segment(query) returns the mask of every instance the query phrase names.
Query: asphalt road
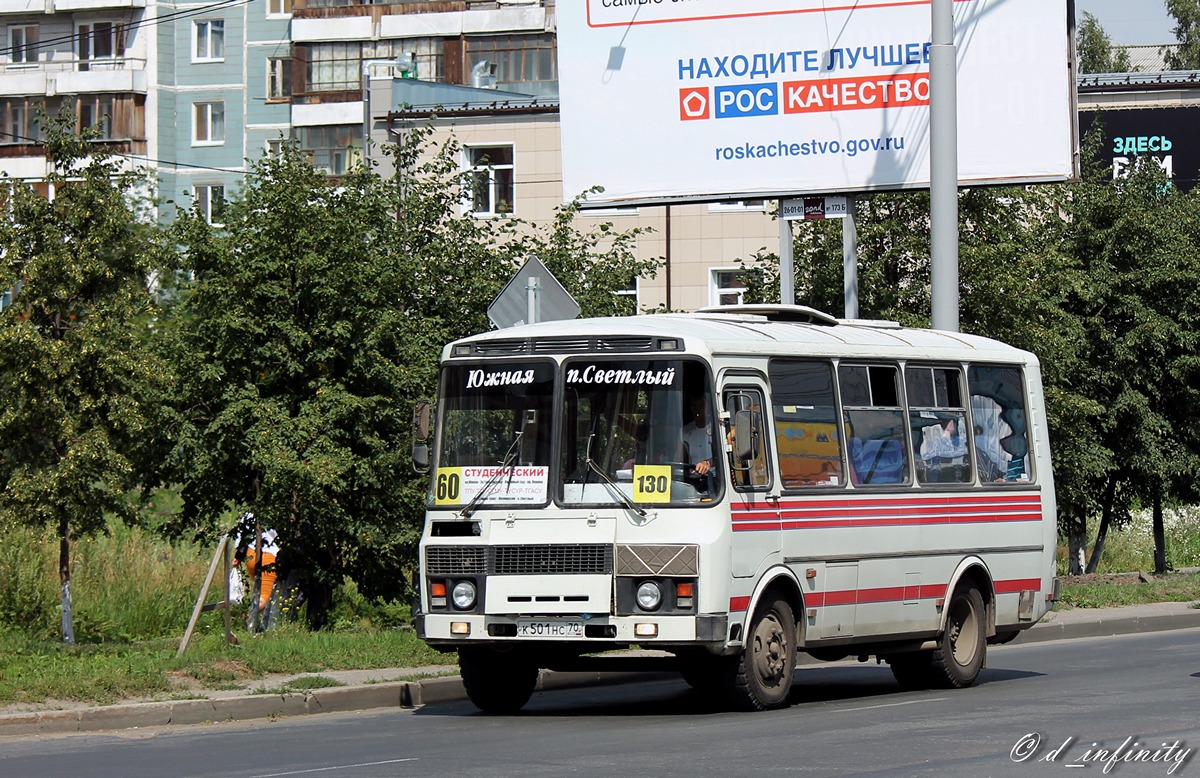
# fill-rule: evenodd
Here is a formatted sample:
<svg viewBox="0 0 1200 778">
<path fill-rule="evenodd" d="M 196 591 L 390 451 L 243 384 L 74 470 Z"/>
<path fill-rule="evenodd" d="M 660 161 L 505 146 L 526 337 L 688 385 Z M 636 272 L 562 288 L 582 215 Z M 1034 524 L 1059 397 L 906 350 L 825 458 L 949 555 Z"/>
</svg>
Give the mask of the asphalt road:
<svg viewBox="0 0 1200 778">
<path fill-rule="evenodd" d="M 327 715 L 269 721 L 6 739 L 0 746 L 0 774 L 6 778 L 68 776 L 280 778 L 284 776 L 376 777 L 389 776 L 696 776 L 719 775 L 1039 776 L 1043 775 L 1200 776 L 1200 680 L 1200 629 L 994 647 L 977 687 L 956 691 L 901 692 L 884 665 L 843 663 L 798 669 L 794 705 L 783 711 L 740 715 L 706 708 L 680 680 L 538 693 L 521 715 L 507 718 L 485 717 L 465 702 L 409 710 Z"/>
</svg>

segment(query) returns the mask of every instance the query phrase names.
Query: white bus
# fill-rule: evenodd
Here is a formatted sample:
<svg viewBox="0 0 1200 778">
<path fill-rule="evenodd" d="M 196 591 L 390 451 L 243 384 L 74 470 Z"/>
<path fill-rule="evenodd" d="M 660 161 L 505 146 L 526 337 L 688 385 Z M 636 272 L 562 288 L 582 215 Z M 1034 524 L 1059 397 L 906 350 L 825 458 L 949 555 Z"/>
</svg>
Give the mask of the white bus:
<svg viewBox="0 0 1200 778">
<path fill-rule="evenodd" d="M 809 308 L 776 305 L 723 307 L 694 313 L 548 322 L 495 331 L 454 342 L 443 353 L 427 513 L 420 549 L 419 634 L 432 646 L 457 653 L 470 699 L 484 712 L 513 712 L 529 701 L 541 669 L 674 668 L 696 689 L 744 710 L 786 706 L 799 651 L 823 660 L 877 656 L 906 688 L 970 686 L 984 664 L 986 644 L 1004 642 L 1039 621 L 1055 597 L 1056 511 L 1039 365 L 1034 355 L 983 337 L 901 327 L 894 323 L 839 320 Z M 431 459 L 422 437 L 414 451 L 414 462 Z M 601 653 L 630 646 L 656 651 Z"/>
</svg>

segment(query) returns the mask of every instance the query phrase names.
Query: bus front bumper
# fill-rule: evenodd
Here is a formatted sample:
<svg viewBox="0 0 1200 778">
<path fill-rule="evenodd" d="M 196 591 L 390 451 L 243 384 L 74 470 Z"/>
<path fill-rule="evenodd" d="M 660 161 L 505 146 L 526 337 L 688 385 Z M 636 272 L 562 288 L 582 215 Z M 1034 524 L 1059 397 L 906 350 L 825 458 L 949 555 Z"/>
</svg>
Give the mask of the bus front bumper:
<svg viewBox="0 0 1200 778">
<path fill-rule="evenodd" d="M 414 623 L 418 636 L 430 644 L 443 647 L 490 642 L 496 643 L 560 642 L 578 644 L 659 644 L 668 645 L 725 643 L 728 633 L 728 614 L 668 615 L 641 614 L 634 616 L 534 616 L 524 617 L 475 614 L 433 614 L 427 613 L 414 616 Z"/>
</svg>

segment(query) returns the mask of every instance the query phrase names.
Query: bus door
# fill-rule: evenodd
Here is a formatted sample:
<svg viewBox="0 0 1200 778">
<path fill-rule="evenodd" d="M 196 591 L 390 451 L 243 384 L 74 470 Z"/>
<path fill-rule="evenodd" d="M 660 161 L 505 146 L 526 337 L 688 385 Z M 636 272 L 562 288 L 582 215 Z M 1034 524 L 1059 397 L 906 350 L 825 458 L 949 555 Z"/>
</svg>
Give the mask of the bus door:
<svg viewBox="0 0 1200 778">
<path fill-rule="evenodd" d="M 765 433 L 771 424 L 764 401 L 765 385 L 760 381 L 738 375 L 735 382 L 727 383 L 722 392 L 723 408 L 729 415 L 731 450 L 727 459 L 730 477 L 730 494 L 732 529 L 732 573 L 734 577 L 749 577 L 759 572 L 768 558 L 779 554 L 781 547 L 781 528 L 778 485 L 771 468 L 770 437 Z"/>
</svg>

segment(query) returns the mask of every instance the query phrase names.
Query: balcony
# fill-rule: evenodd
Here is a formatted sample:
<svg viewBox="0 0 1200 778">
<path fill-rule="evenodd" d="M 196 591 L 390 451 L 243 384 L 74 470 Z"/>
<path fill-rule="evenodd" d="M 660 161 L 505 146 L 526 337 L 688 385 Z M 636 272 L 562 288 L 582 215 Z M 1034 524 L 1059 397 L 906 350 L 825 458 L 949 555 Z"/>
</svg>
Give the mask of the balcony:
<svg viewBox="0 0 1200 778">
<path fill-rule="evenodd" d="M 0 64 L 0 95 L 76 95 L 88 92 L 146 92 L 146 59 L 122 56 L 118 58 L 81 60 L 70 59 L 14 64 L 7 62 Z"/>
<path fill-rule="evenodd" d="M 121 8 L 146 8 L 146 0 L 0 0 L 0 15 L 9 14 L 44 14 L 94 10 L 103 10 Z"/>
<path fill-rule="evenodd" d="M 0 95 L 44 95 L 94 93 L 147 92 L 146 60 L 142 58 L 120 57 L 97 59 L 58 59 L 33 63 L 0 63 Z"/>
</svg>

